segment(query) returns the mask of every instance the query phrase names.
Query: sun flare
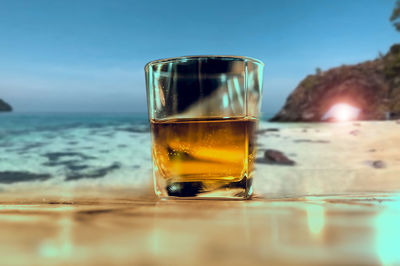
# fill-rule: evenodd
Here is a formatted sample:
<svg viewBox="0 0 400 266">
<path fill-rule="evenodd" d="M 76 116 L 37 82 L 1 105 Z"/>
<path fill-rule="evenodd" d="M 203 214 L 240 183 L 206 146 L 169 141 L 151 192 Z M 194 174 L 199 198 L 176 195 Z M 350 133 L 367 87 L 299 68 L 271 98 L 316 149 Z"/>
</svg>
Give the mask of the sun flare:
<svg viewBox="0 0 400 266">
<path fill-rule="evenodd" d="M 353 110 L 348 107 L 350 106 L 345 105 L 341 105 L 340 107 L 339 105 L 333 116 L 337 119 L 335 120 L 342 121 L 347 121 L 352 120 L 353 116 Z"/>
<path fill-rule="evenodd" d="M 333 105 L 328 112 L 324 115 L 323 120 L 328 119 L 332 119 L 335 121 L 342 122 L 355 120 L 359 119 L 360 109 L 346 103 L 338 103 L 334 105 Z"/>
</svg>

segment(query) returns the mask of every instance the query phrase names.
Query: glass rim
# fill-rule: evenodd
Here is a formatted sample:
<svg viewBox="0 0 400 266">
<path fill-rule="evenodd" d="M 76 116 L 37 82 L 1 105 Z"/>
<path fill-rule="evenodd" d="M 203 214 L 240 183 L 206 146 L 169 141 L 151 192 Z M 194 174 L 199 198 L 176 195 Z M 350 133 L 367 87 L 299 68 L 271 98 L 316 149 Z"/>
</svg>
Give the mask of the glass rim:
<svg viewBox="0 0 400 266">
<path fill-rule="evenodd" d="M 193 55 L 191 56 L 184 56 L 167 58 L 154 60 L 149 62 L 145 65 L 145 71 L 148 71 L 149 67 L 156 64 L 174 62 L 180 62 L 188 60 L 192 60 L 205 59 L 213 58 L 225 60 L 234 60 L 243 61 L 247 60 L 259 65 L 264 66 L 264 64 L 261 60 L 251 57 L 245 56 L 225 55 Z"/>
</svg>

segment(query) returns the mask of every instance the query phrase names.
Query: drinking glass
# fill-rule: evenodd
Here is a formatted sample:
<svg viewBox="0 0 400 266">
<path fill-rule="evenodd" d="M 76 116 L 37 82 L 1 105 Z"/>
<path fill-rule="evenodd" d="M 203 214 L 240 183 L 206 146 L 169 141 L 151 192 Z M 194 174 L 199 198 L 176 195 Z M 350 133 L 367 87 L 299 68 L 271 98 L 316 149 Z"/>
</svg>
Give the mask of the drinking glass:
<svg viewBox="0 0 400 266">
<path fill-rule="evenodd" d="M 262 93 L 263 63 L 257 59 L 239 56 L 187 56 L 157 60 L 148 63 L 145 67 L 149 119 L 151 127 L 153 171 L 155 193 L 161 198 L 215 198 L 248 199 L 253 193 L 253 174 L 255 155 L 255 133 L 257 129 Z"/>
</svg>

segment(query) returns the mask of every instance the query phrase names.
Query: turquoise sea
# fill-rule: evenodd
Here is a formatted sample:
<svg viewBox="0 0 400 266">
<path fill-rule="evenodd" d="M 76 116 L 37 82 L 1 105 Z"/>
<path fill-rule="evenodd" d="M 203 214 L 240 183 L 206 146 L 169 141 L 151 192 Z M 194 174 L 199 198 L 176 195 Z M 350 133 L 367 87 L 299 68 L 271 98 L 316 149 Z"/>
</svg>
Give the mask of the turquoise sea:
<svg viewBox="0 0 400 266">
<path fill-rule="evenodd" d="M 150 175 L 151 163 L 150 142 L 148 118 L 146 114 L 125 113 L 121 114 L 106 113 L 4 113 L 0 115 L 0 186 L 23 182 L 41 181 L 50 182 L 72 182 L 83 179 L 92 180 L 101 179 L 106 176 L 112 178 L 116 182 L 141 182 Z"/>
<path fill-rule="evenodd" d="M 0 113 L 0 187 L 15 185 L 23 186 L 29 182 L 40 182 L 44 184 L 50 184 L 67 182 L 72 183 L 77 181 L 104 184 L 120 185 L 144 182 L 151 179 L 152 166 L 151 159 L 151 143 L 148 118 L 146 113 Z"/>
</svg>

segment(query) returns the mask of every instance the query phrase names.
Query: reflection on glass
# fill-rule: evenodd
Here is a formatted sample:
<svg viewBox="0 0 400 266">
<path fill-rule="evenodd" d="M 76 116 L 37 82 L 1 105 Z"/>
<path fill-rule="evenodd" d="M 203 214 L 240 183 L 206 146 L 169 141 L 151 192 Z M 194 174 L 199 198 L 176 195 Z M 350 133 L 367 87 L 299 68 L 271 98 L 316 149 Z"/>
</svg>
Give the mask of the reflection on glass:
<svg viewBox="0 0 400 266">
<path fill-rule="evenodd" d="M 70 238 L 71 236 L 71 232 L 72 222 L 71 217 L 62 217 L 59 222 L 59 234 L 54 239 L 50 239 L 46 240 L 39 245 L 39 254 L 44 257 L 49 258 L 66 258 L 70 257 L 73 253 L 73 244 Z"/>
<path fill-rule="evenodd" d="M 382 213 L 377 216 L 376 221 L 376 250 L 380 258 L 383 265 L 400 265 L 400 202 L 393 202 L 394 206 L 390 204 L 389 208 L 382 211 Z"/>
<path fill-rule="evenodd" d="M 150 243 L 150 249 L 152 252 L 154 256 L 159 256 L 161 248 L 160 241 L 161 235 L 160 230 L 156 225 L 154 226 L 149 238 Z"/>
<path fill-rule="evenodd" d="M 307 217 L 308 224 L 309 230 L 314 236 L 318 236 L 319 237 L 324 227 L 325 223 L 325 214 L 324 207 L 317 205 L 311 204 L 306 207 Z"/>
</svg>

